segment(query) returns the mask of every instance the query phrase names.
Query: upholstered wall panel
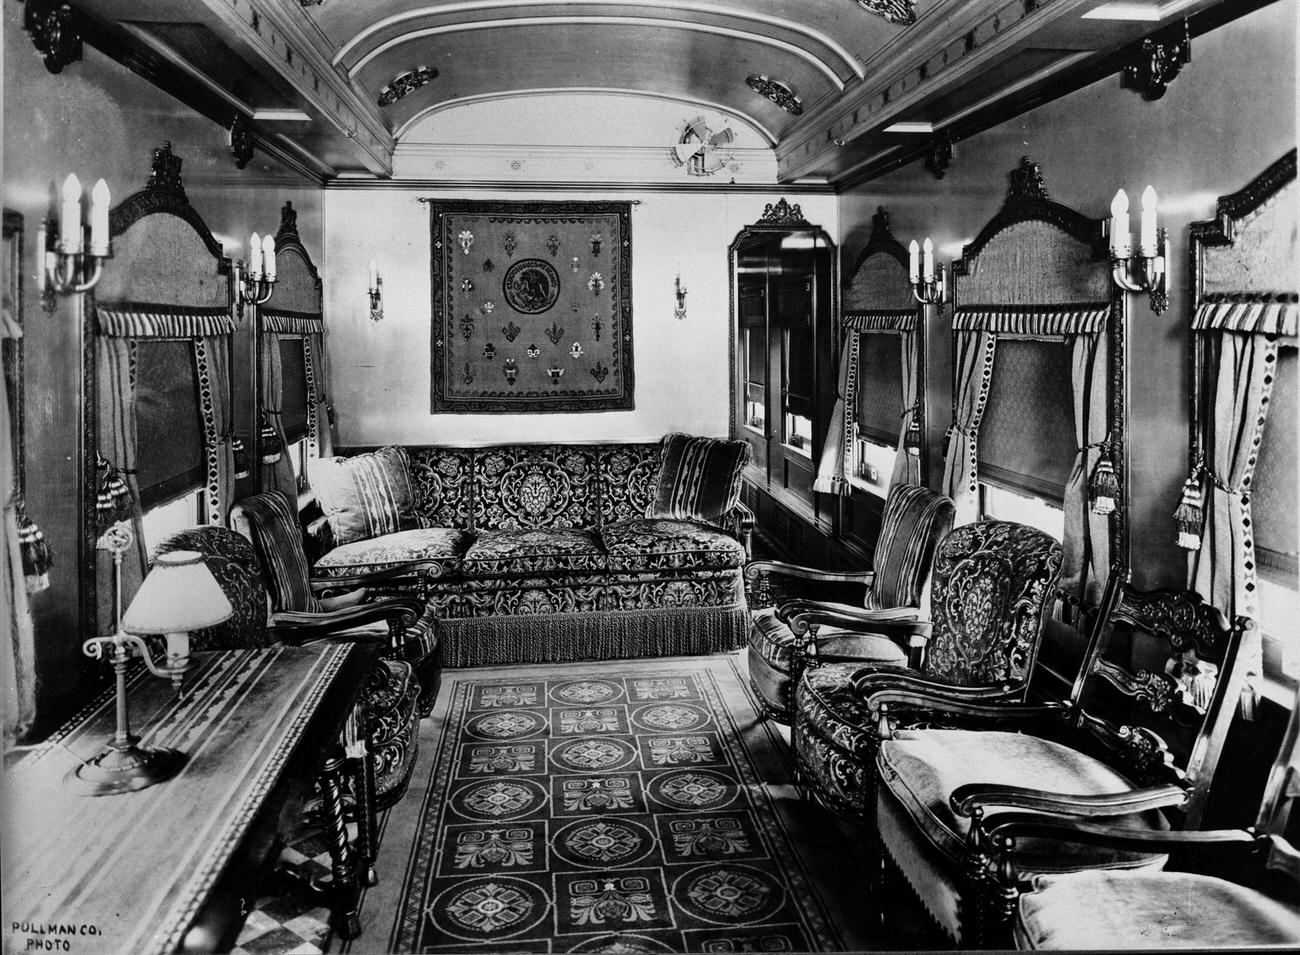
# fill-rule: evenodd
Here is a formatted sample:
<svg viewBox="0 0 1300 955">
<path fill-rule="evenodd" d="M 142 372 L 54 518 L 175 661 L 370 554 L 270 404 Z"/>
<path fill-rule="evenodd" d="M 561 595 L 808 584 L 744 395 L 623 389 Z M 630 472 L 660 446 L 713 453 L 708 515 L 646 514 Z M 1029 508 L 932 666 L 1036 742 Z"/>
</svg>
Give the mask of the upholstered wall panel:
<svg viewBox="0 0 1300 955">
<path fill-rule="evenodd" d="M 223 307 L 228 306 L 228 277 L 217 274 L 216 261 L 192 225 L 173 215 L 151 215 L 134 223 L 130 229 L 113 239 L 113 253 L 94 292 L 99 303 L 127 302 Z"/>
<path fill-rule="evenodd" d="M 846 315 L 858 311 L 887 310 L 902 310 L 915 311 L 917 307 L 909 286 L 907 268 L 892 255 L 885 253 L 868 255 L 851 279 L 845 291 L 841 309 Z"/>
<path fill-rule="evenodd" d="M 1105 261 L 1096 259 L 1089 244 L 1067 238 L 1056 225 L 1034 220 L 1017 223 L 1002 231 L 970 264 L 969 274 L 961 277 L 959 285 L 959 305 L 966 306 L 985 304 L 1058 304 L 1072 302 L 1108 302 L 1111 296 L 1109 269 Z"/>
<path fill-rule="evenodd" d="M 1297 264 L 1296 260 L 1297 232 L 1300 228 L 1300 209 L 1296 208 L 1297 188 L 1294 182 L 1282 190 L 1253 216 L 1239 225 L 1231 246 L 1209 246 L 1204 251 L 1202 292 L 1207 295 L 1223 293 L 1275 293 L 1295 289 Z M 1278 236 L 1289 236 L 1290 241 L 1278 241 Z"/>
</svg>

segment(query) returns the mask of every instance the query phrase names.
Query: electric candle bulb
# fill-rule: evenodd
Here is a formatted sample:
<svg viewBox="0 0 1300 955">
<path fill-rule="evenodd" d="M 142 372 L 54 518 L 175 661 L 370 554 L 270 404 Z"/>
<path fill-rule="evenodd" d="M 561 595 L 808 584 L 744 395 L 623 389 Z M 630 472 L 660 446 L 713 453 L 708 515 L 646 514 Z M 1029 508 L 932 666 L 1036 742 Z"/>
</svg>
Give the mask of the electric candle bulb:
<svg viewBox="0 0 1300 955">
<path fill-rule="evenodd" d="M 922 274 L 924 281 L 929 282 L 933 280 L 935 272 L 934 266 L 933 243 L 928 236 L 924 241 L 923 246 L 923 257 Z"/>
<path fill-rule="evenodd" d="M 1112 254 L 1117 258 L 1127 258 L 1131 251 L 1131 244 L 1128 213 L 1129 205 L 1127 196 L 1123 189 L 1119 189 L 1111 202 L 1110 243 Z"/>
<path fill-rule="evenodd" d="M 81 224 L 81 202 L 82 190 L 80 182 L 75 174 L 70 173 L 64 183 L 62 190 L 62 203 L 60 225 L 60 250 L 68 254 L 81 253 L 83 245 L 83 240 Z"/>
<path fill-rule="evenodd" d="M 909 245 L 909 282 L 914 285 L 918 284 L 919 278 L 919 246 L 916 240 L 912 240 Z"/>
<path fill-rule="evenodd" d="M 37 249 L 37 293 L 44 293 L 47 281 L 47 229 L 44 221 L 42 221 L 38 230 L 36 249 Z"/>
<path fill-rule="evenodd" d="M 378 288 L 378 273 L 376 261 L 372 259 L 368 265 L 369 283 L 368 288 L 373 291 Z"/>
<path fill-rule="evenodd" d="M 1154 257 L 1157 252 L 1157 195 L 1152 186 L 1148 185 L 1142 194 L 1141 201 L 1140 229 L 1139 246 L 1141 254 L 1147 257 Z"/>
<path fill-rule="evenodd" d="M 268 235 L 263 239 L 262 246 L 263 270 L 266 281 L 275 281 L 276 272 L 275 242 L 273 237 Z"/>
<path fill-rule="evenodd" d="M 250 246 L 248 262 L 249 278 L 254 281 L 262 279 L 262 241 L 258 233 L 254 232 L 250 238 Z"/>
<path fill-rule="evenodd" d="M 104 179 L 100 178 L 91 191 L 90 226 L 90 254 L 98 256 L 108 255 L 109 247 L 109 210 L 111 199 L 109 187 Z"/>
</svg>

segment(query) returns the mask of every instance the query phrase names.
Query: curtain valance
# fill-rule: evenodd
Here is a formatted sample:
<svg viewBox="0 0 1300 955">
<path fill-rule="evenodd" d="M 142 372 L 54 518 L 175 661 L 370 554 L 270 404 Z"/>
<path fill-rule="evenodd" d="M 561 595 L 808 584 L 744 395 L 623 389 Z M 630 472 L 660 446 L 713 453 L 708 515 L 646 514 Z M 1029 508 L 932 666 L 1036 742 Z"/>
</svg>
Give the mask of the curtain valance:
<svg viewBox="0 0 1300 955">
<path fill-rule="evenodd" d="M 192 338 L 218 336 L 233 334 L 235 326 L 227 308 L 218 307 L 195 307 L 166 304 L 125 304 L 97 307 L 97 321 L 98 333 L 103 336 L 138 339 L 157 338 Z"/>
<path fill-rule="evenodd" d="M 1109 302 L 1058 305 L 997 306 L 977 305 L 956 308 L 951 328 L 961 331 L 980 331 L 1005 334 L 1060 336 L 1097 333 L 1103 329 L 1111 307 Z"/>
<path fill-rule="evenodd" d="M 1206 296 L 1207 301 L 1197 307 L 1193 320 L 1193 328 L 1198 331 L 1223 331 L 1249 333 L 1271 334 L 1295 338 L 1298 333 L 1300 306 L 1294 301 L 1252 301 L 1245 297 L 1226 296 Z"/>
<path fill-rule="evenodd" d="M 843 322 L 844 328 L 861 332 L 882 331 L 912 331 L 916 328 L 917 309 L 906 310 L 878 310 L 849 312 L 844 315 Z"/>
<path fill-rule="evenodd" d="M 323 314 L 264 308 L 261 311 L 264 331 L 275 333 L 301 335 L 324 334 Z"/>
</svg>

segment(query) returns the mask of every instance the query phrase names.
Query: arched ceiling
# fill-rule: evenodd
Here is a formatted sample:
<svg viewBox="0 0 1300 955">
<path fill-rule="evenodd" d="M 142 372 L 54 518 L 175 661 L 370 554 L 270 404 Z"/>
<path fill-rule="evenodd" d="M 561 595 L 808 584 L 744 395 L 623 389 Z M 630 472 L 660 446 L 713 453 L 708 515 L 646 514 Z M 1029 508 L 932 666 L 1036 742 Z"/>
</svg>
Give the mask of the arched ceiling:
<svg viewBox="0 0 1300 955">
<path fill-rule="evenodd" d="M 86 37 L 148 75 L 176 82 L 179 92 L 213 116 L 242 116 L 259 147 L 293 160 L 320 177 L 391 174 L 393 147 L 414 119 L 442 108 L 539 90 L 635 92 L 692 103 L 706 103 L 774 136 L 779 178 L 844 181 L 960 134 L 1054 94 L 1070 77 L 1117 69 L 1116 52 L 1184 19 L 1223 21 L 1236 0 L 1155 0 L 1121 3 L 1110 0 L 549 0 L 189 0 L 69 0 L 92 25 Z M 781 84 L 799 99 L 787 110 L 752 86 Z"/>
</svg>

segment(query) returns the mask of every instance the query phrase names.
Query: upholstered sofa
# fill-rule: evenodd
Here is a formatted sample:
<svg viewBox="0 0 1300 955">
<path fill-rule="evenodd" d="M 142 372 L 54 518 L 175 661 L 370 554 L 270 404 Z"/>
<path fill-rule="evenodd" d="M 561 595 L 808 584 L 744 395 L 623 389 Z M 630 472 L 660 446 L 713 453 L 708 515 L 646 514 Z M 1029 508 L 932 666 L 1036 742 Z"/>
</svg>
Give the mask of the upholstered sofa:
<svg viewBox="0 0 1300 955">
<path fill-rule="evenodd" d="M 661 462 L 661 443 L 573 445 L 510 445 L 479 448 L 407 447 L 416 525 L 336 546 L 329 520 L 317 520 L 309 528 L 317 549 L 313 577 L 352 576 L 409 561 L 436 561 L 435 569 L 401 584 L 425 596 L 437 616 L 444 665 L 455 666 L 704 653 L 742 647 L 748 625 L 742 575 L 754 518 L 739 502 L 713 526 L 699 521 L 645 517 L 655 497 Z"/>
</svg>

